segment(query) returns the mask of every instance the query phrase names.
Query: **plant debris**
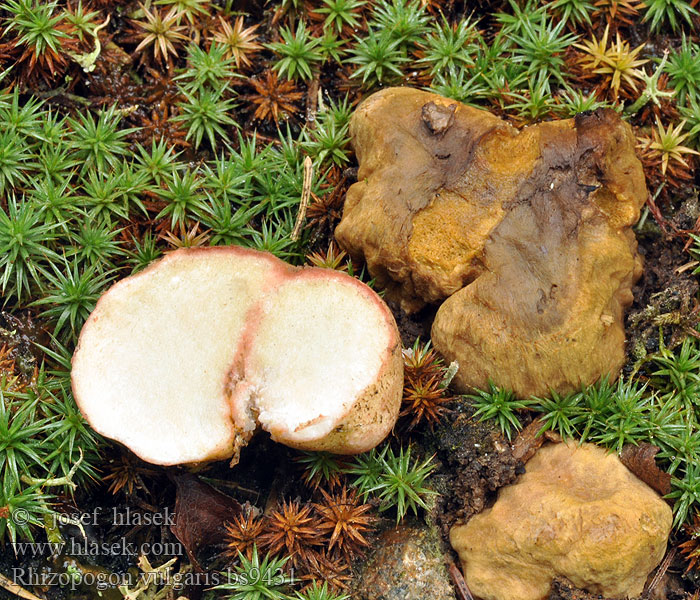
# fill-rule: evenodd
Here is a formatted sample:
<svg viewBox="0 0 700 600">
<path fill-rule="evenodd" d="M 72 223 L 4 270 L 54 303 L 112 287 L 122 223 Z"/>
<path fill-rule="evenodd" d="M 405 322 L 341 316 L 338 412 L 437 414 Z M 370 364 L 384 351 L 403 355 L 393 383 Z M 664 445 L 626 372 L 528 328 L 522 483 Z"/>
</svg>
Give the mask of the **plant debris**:
<svg viewBox="0 0 700 600">
<path fill-rule="evenodd" d="M 623 447 L 620 458 L 623 464 L 639 478 L 662 496 L 668 495 L 671 491 L 671 475 L 661 470 L 655 462 L 654 457 L 660 450 L 660 448 L 647 443 L 643 443 L 637 446 L 629 444 Z"/>
<path fill-rule="evenodd" d="M 237 501 L 203 482 L 195 475 L 187 473 L 181 473 L 173 476 L 177 488 L 174 515 L 174 521 L 170 526 L 171 531 L 184 547 L 191 562 L 197 569 L 203 570 L 197 559 L 197 553 L 200 548 L 215 543 L 221 543 L 225 533 L 225 523 L 234 521 L 241 515 L 242 507 Z"/>
<path fill-rule="evenodd" d="M 437 374 L 455 366 L 430 360 L 431 369 L 405 377 L 400 419 L 390 438 L 375 451 L 354 458 L 288 449 L 259 434 L 233 470 L 224 462 L 197 466 L 197 475 L 244 507 L 201 543 L 193 532 L 189 543 L 205 578 L 219 577 L 222 567 L 232 576 L 195 589 L 171 590 L 157 584 L 147 592 L 193 598 L 224 580 L 228 588 L 206 592 L 216 599 L 255 593 L 314 600 L 343 597 L 351 592 L 382 528 L 425 518 L 439 524 L 446 553 L 449 526 L 491 505 L 499 488 L 515 480 L 528 454 L 544 439 L 586 440 L 619 453 L 628 443 L 660 447 L 653 460 L 670 477 L 675 526 L 667 556 L 675 556 L 652 593 L 657 600 L 689 600 L 700 595 L 700 570 L 693 560 L 697 548 L 699 391 L 698 290 L 700 231 L 697 174 L 700 146 L 700 8 L 695 0 L 500 0 L 439 3 L 435 0 L 220 0 L 54 0 L 6 0 L 0 7 L 0 433 L 0 571 L 28 594 L 55 600 L 97 595 L 96 586 L 81 585 L 94 575 L 122 579 L 138 573 L 139 552 L 95 552 L 72 557 L 70 543 L 149 545 L 174 542 L 168 528 L 109 521 L 114 510 L 141 516 L 167 510 L 176 503 L 177 487 L 167 479 L 172 469 L 143 463 L 90 428 L 78 411 L 70 384 L 71 359 L 83 323 L 107 288 L 176 249 L 233 245 L 269 252 L 288 263 L 338 269 L 385 293 L 366 263 L 344 252 L 335 236 L 349 188 L 358 181 L 359 157 L 350 143 L 350 115 L 376 91 L 393 85 L 429 91 L 450 100 L 417 112 L 416 122 L 433 141 L 446 140 L 459 126 L 457 104 L 483 109 L 522 131 L 541 121 L 565 120 L 600 109 L 613 109 L 632 129 L 649 192 L 634 230 L 644 265 L 625 324 L 627 342 L 621 382 L 605 380 L 571 393 L 518 398 L 508 388 L 486 385 L 463 396 Z M 323 543 L 311 547 L 292 584 L 289 557 L 271 555 L 259 543 L 271 511 L 296 500 L 309 511 Z M 435 351 L 431 334 L 436 304 L 408 315 L 386 295 L 401 335 L 408 374 L 411 351 Z M 53 549 L 30 556 L 12 542 L 61 543 L 67 543 L 58 561 Z M 554 581 L 551 598 L 592 598 L 569 585 Z M 273 577 L 252 590 L 240 580 L 263 567 Z M 20 577 L 19 572 L 62 577 L 63 587 Z M 174 553 L 144 552 L 150 565 L 169 565 Z M 191 568 L 185 550 L 169 570 L 173 578 Z M 398 506 L 405 485 L 422 501 Z M 309 206 L 293 239 L 303 191 Z M 451 164 L 464 148 L 460 146 L 435 161 Z M 349 502 L 331 509 L 325 496 Z M 304 181 L 306 159 L 311 160 L 313 176 Z M 99 592 L 120 597 L 118 586 Z M 358 537 L 345 531 L 356 522 Z"/>
</svg>

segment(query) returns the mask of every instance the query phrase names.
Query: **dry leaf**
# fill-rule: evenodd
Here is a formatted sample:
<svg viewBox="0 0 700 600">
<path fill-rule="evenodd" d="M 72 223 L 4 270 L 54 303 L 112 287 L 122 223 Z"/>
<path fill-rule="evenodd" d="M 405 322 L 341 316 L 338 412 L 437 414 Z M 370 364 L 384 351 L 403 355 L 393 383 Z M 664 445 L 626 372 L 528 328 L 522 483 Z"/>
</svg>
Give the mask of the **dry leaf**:
<svg viewBox="0 0 700 600">
<path fill-rule="evenodd" d="M 535 419 L 519 433 L 513 445 L 513 456 L 517 459 L 526 462 L 531 458 L 542 445 L 546 437 L 537 435 L 543 425 L 541 419 Z"/>
<path fill-rule="evenodd" d="M 188 473 L 182 473 L 173 477 L 177 487 L 174 520 L 170 530 L 183 545 L 191 562 L 197 570 L 202 570 L 195 556 L 200 548 L 222 540 L 225 534 L 224 523 L 231 521 L 241 513 L 242 507 L 237 501 L 203 482 L 195 475 Z"/>
<path fill-rule="evenodd" d="M 634 474 L 653 489 L 662 495 L 666 495 L 671 492 L 671 475 L 661 470 L 657 465 L 654 458 L 660 449 L 658 447 L 648 443 L 642 443 L 637 446 L 632 444 L 628 444 L 623 447 L 620 457 L 621 462 Z"/>
</svg>

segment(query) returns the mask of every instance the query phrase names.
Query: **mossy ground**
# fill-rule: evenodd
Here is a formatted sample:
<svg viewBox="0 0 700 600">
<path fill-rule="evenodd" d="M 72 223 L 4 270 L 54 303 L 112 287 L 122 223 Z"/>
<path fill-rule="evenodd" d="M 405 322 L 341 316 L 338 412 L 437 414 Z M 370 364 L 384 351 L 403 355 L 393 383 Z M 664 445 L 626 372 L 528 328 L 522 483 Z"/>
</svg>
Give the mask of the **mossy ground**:
<svg viewBox="0 0 700 600">
<path fill-rule="evenodd" d="M 655 375 L 664 350 L 679 357 L 684 341 L 697 335 L 698 209 L 695 149 L 700 131 L 699 15 L 694 0 L 570 0 L 538 1 L 326 0 L 242 1 L 164 0 L 140 2 L 7 0 L 0 3 L 0 64 L 5 71 L 0 98 L 0 356 L 3 414 L 0 423 L 0 537 L 4 543 L 0 571 L 11 576 L 13 567 L 58 565 L 62 573 L 71 569 L 40 554 L 39 558 L 15 557 L 9 543 L 61 534 L 64 541 L 85 539 L 77 527 L 45 528 L 44 514 L 81 515 L 97 507 L 153 512 L 174 505 L 174 487 L 166 471 L 138 462 L 123 449 L 93 435 L 77 413 L 69 388 L 69 360 L 81 326 L 100 294 L 114 281 L 140 269 L 165 252 L 181 246 L 236 244 L 267 250 L 291 262 L 349 268 L 332 243 L 346 188 L 354 182 L 356 161 L 348 142 L 347 120 L 355 105 L 371 92 L 389 84 L 424 87 L 495 112 L 519 126 L 605 105 L 615 106 L 634 127 L 651 195 L 637 234 L 646 265 L 627 319 L 630 357 L 625 373 L 669 401 L 676 401 L 680 389 L 673 377 Z M 422 459 L 436 452 L 433 486 L 441 492 L 442 525 L 479 507 L 516 473 L 508 452 L 488 453 L 506 443 L 493 427 L 470 420 L 470 403 L 459 398 L 432 428 L 405 415 L 390 443 L 396 448 L 411 445 Z M 246 450 L 236 470 L 219 464 L 198 473 L 234 497 L 269 513 L 285 498 L 319 502 L 319 492 L 304 482 L 297 454 L 261 438 Z M 127 527 L 102 519 L 84 529 L 88 539 L 175 543 L 168 527 Z M 689 489 L 688 519 L 700 498 L 700 474 L 689 468 L 700 455 L 696 417 L 691 419 L 674 477 Z M 694 344 L 684 369 L 684 399 L 695 413 L 700 382 L 700 354 Z M 430 309 L 412 318 L 396 313 L 406 348 L 419 336 L 426 342 L 433 313 Z M 304 184 L 304 158 L 312 158 L 311 202 L 300 238 L 292 236 Z M 134 568 L 136 557 L 108 551 L 80 559 L 118 573 Z M 678 555 L 672 566 L 677 582 L 667 598 L 690 598 L 695 589 L 696 571 L 679 578 L 687 562 Z M 26 586 L 43 597 L 95 597 L 95 590 L 72 591 L 51 585 Z M 454 452 L 456 431 L 475 443 Z M 673 441 L 667 441 L 665 467 L 674 465 Z M 671 548 L 694 533 L 678 529 Z M 24 510 L 32 519 L 25 525 L 14 518 Z M 354 477 L 345 474 L 340 484 L 352 487 Z M 367 280 L 361 265 L 352 265 L 353 272 Z M 152 561 L 159 565 L 171 556 L 164 552 Z"/>
</svg>

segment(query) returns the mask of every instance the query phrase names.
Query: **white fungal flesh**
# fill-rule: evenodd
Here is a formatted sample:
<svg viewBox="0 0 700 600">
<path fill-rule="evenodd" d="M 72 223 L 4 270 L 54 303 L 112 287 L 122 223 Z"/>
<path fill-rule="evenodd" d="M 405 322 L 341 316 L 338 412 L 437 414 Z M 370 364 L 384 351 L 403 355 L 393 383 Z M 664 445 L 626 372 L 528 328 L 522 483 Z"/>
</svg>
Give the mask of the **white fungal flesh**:
<svg viewBox="0 0 700 600">
<path fill-rule="evenodd" d="M 348 278 L 342 280 L 300 276 L 284 283 L 264 301 L 262 317 L 251 346 L 246 365 L 246 377 L 257 390 L 253 399 L 260 424 L 275 437 L 283 437 L 291 441 L 302 442 L 320 438 L 330 433 L 337 423 L 350 409 L 357 397 L 377 379 L 387 350 L 386 318 L 366 291 Z"/>
<path fill-rule="evenodd" d="M 384 371 L 398 342 L 395 325 L 386 305 L 367 287 L 346 275 L 315 269 L 296 270 L 267 254 L 231 248 L 179 250 L 137 276 L 129 277 L 112 287 L 101 299 L 83 329 L 73 360 L 72 380 L 75 397 L 83 414 L 97 432 L 123 443 L 146 461 L 166 465 L 228 458 L 237 450 L 240 433 L 249 434 L 259 425 L 287 444 L 318 440 L 329 434 Z M 384 437 L 397 415 L 380 420 Z M 400 393 L 395 402 L 383 402 L 398 409 Z"/>
<path fill-rule="evenodd" d="M 256 299 L 269 270 L 269 262 L 242 256 L 233 261 L 225 253 L 210 253 L 204 262 L 199 254 L 169 256 L 147 272 L 121 281 L 102 297 L 97 308 L 85 326 L 73 361 L 72 378 L 76 398 L 83 413 L 97 432 L 123 443 L 145 459 L 162 464 L 196 461 L 208 456 L 226 452 L 232 447 L 234 436 L 228 402 L 224 392 L 225 375 L 233 361 L 248 311 Z"/>
</svg>

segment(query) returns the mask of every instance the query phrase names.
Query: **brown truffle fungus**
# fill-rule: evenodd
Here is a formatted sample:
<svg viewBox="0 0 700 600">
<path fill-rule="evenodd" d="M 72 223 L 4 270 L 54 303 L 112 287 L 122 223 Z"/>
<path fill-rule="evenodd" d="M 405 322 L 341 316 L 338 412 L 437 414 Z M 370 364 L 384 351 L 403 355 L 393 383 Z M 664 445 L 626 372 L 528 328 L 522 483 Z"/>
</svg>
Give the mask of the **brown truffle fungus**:
<svg viewBox="0 0 700 600">
<path fill-rule="evenodd" d="M 630 472 L 616 456 L 593 444 L 568 443 L 543 446 L 526 465 L 526 472 L 513 484 L 501 488 L 494 504 L 465 523 L 454 526 L 449 533 L 452 546 L 459 554 L 468 585 L 475 596 L 484 600 L 544 600 L 550 597 L 552 579 L 563 576 L 579 587 L 606 598 L 638 598 L 642 593 L 649 574 L 663 560 L 673 519 L 671 507 L 654 491 Z"/>
<path fill-rule="evenodd" d="M 403 367 L 400 342 L 393 316 L 380 298 L 367 286 L 347 275 L 324 269 L 292 267 L 266 253 L 230 247 L 178 250 L 139 274 L 120 281 L 102 297 L 84 327 L 73 359 L 72 382 L 77 403 L 94 430 L 124 444 L 146 461 L 164 465 L 199 462 L 233 457 L 259 426 L 270 432 L 274 440 L 302 449 L 354 454 L 372 448 L 386 436 L 396 421 L 401 399 Z"/>
<path fill-rule="evenodd" d="M 370 272 L 387 291 L 387 297 L 409 312 L 447 298 L 437 313 L 431 334 L 436 348 L 450 361 L 456 360 L 460 367 L 454 382 L 462 388 L 487 386 L 488 379 L 523 396 L 571 391 L 608 374 L 615 377 L 624 360 L 623 310 L 632 302 L 631 287 L 642 272 L 632 227 L 647 196 L 641 164 L 634 154 L 635 139 L 631 129 L 613 110 L 601 110 L 568 120 L 542 123 L 519 131 L 490 113 L 426 92 L 405 88 L 388 88 L 369 97 L 355 112 L 349 129 L 360 164 L 358 180 L 348 192 L 342 220 L 336 231 L 336 238 L 353 257 L 365 259 Z"/>
</svg>

